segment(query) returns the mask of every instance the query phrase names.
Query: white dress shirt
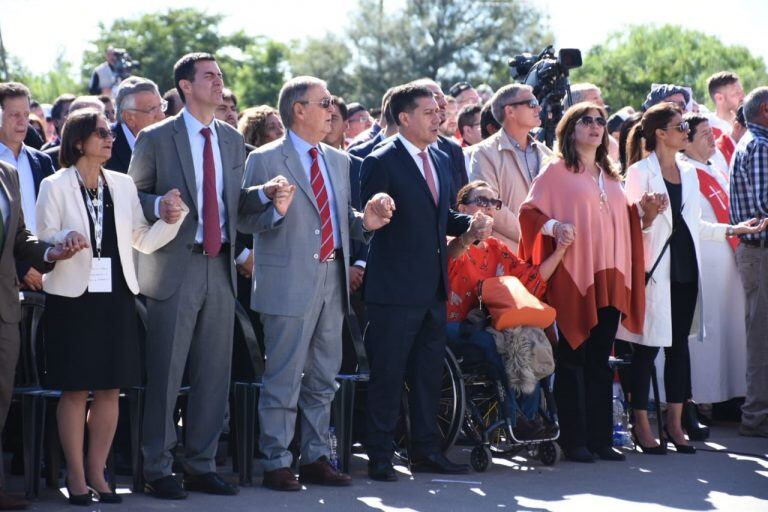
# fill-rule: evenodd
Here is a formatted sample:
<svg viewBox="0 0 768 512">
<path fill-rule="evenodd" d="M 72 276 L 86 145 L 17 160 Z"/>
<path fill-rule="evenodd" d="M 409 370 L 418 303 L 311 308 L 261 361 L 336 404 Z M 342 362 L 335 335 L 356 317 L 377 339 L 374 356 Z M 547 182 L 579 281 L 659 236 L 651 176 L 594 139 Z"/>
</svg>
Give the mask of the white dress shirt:
<svg viewBox="0 0 768 512">
<path fill-rule="evenodd" d="M 136 138 L 130 130 L 124 123 L 120 123 L 120 126 L 126 138 L 128 144 L 132 152 L 135 150 Z"/>
<path fill-rule="evenodd" d="M 397 136 L 416 164 L 420 172 L 426 181 L 426 177 L 422 158 L 419 155 L 419 153 L 426 152 L 430 161 L 430 165 L 437 193 L 439 199 L 440 187 L 440 183 L 438 175 L 436 171 L 436 166 L 434 161 L 430 155 L 429 156 L 428 148 L 423 151 L 412 143 L 401 134 L 399 132 Z M 436 143 L 432 145 L 436 150 L 437 148 Z"/>
<path fill-rule="evenodd" d="M 27 228 L 32 234 L 36 234 L 35 209 L 36 203 L 36 199 L 34 179 L 26 149 L 23 144 L 17 160 L 11 148 L 0 142 L 0 160 L 10 164 L 16 169 L 19 177 L 20 190 L 21 196 L 21 204 L 25 222 Z"/>
</svg>

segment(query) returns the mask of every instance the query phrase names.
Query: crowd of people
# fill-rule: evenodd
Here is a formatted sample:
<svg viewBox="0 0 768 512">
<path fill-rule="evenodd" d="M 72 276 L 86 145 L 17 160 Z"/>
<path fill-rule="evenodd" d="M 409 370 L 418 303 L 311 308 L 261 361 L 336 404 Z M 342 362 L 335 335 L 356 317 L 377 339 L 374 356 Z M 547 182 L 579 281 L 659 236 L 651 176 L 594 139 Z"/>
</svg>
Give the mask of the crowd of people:
<svg viewBox="0 0 768 512">
<path fill-rule="evenodd" d="M 444 94 L 440 84 L 426 77 L 388 89 L 376 110 L 334 96 L 323 79 L 301 75 L 285 82 L 275 105 L 240 106 L 211 53 L 188 53 L 172 69 L 175 87 L 163 94 L 151 79 L 131 75 L 110 89 L 97 84 L 113 80 L 105 68 L 94 75 L 96 96 L 60 95 L 51 106 L 38 104 L 23 83 L 0 83 L 0 293 L 0 376 L 0 427 L 6 423 L 19 351 L 19 289 L 45 292 L 46 386 L 62 391 L 57 414 L 70 504 L 120 503 L 103 474 L 118 424 L 119 389 L 144 384 L 146 391 L 141 445 L 146 492 L 161 499 L 184 499 L 189 491 L 233 496 L 239 489 L 216 473 L 216 452 L 228 404 L 236 299 L 246 307 L 263 338 L 265 366 L 258 406 L 260 455 L 265 488 L 297 492 L 303 484 L 346 486 L 353 480 L 330 462 L 329 423 L 342 357 L 342 326 L 352 310 L 365 330 L 365 350 L 370 363 L 364 441 L 370 479 L 397 481 L 393 460 L 404 380 L 409 383 L 410 461 L 414 471 L 460 474 L 470 470 L 443 454 L 437 420 L 443 357 L 447 342 L 477 345 L 504 381 L 504 364 L 488 331 L 462 335 L 460 325 L 480 305 L 478 283 L 497 276 L 515 276 L 531 294 L 556 309 L 554 392 L 559 418 L 559 443 L 569 461 L 624 460 L 612 441 L 612 353 L 633 355 L 622 382 L 633 409 L 633 434 L 640 452 L 664 455 L 668 439 L 679 453 L 696 453 L 691 441 L 708 435 L 699 418 L 712 405 L 742 397 L 740 434 L 768 438 L 768 272 L 768 99 L 768 86 L 745 95 L 737 75 L 719 71 L 708 82 L 714 113 L 695 102 L 689 88 L 675 84 L 653 85 L 643 106 L 607 109 L 595 84 L 573 84 L 551 149 L 537 140 L 541 108 L 531 87 L 513 82 L 496 90 L 460 81 Z M 508 385 L 515 436 L 523 440 L 558 433 L 557 426 L 538 416 L 539 388 L 525 394 Z M 666 412 L 665 432 L 653 433 L 647 413 L 651 373 L 662 364 Z M 181 478 L 174 473 L 175 405 L 185 372 L 189 384 Z M 139 351 L 135 295 L 146 303 L 146 349 Z M 0 490 L 0 510 L 23 508 L 27 503 Z M 299 474 L 293 472 L 290 445 L 300 423 Z"/>
</svg>

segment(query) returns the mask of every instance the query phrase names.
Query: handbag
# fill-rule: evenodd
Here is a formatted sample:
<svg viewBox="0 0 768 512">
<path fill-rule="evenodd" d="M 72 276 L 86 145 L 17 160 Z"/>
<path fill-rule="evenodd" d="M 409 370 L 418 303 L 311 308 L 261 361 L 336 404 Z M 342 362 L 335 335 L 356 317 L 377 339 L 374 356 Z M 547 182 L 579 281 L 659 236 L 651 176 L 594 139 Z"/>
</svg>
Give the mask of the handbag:
<svg viewBox="0 0 768 512">
<path fill-rule="evenodd" d="M 554 322 L 556 315 L 555 309 L 541 301 L 527 290 L 520 280 L 512 276 L 500 276 L 481 281 L 478 285 L 478 295 L 482 304 L 486 307 L 492 319 L 492 327 L 499 331 L 516 327 L 525 326 L 544 328 L 550 325 Z"/>
</svg>

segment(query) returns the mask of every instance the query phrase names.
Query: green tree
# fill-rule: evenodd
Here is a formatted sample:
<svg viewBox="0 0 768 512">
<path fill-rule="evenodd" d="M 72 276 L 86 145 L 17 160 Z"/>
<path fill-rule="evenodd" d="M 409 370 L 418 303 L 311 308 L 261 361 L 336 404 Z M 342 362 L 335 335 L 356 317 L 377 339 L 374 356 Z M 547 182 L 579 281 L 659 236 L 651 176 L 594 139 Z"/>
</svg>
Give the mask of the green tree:
<svg viewBox="0 0 768 512">
<path fill-rule="evenodd" d="M 85 92 L 84 86 L 76 80 L 76 73 L 72 64 L 64 59 L 63 52 L 59 52 L 53 68 L 44 73 L 34 73 L 25 67 L 18 58 L 11 56 L 9 64 L 9 80 L 23 83 L 29 88 L 33 98 L 42 103 L 52 103 L 60 94 L 67 93 L 79 94 Z"/>
<path fill-rule="evenodd" d="M 458 80 L 467 80 L 473 83 L 487 82 L 496 87 L 509 82 L 508 58 L 521 51 L 537 51 L 552 42 L 552 36 L 546 27 L 546 17 L 530 3 L 511 0 L 477 1 L 455 0 L 407 0 L 404 9 L 390 13 L 384 9 L 383 0 L 360 0 L 358 9 L 350 18 L 348 37 L 355 49 L 354 74 L 357 81 L 357 93 L 368 102 L 377 102 L 387 87 L 421 77 L 430 77 L 448 86 Z"/>
<path fill-rule="evenodd" d="M 327 81 L 330 92 L 335 95 L 343 97 L 347 101 L 354 101 L 357 96 L 356 82 L 352 75 L 351 63 L 352 53 L 350 49 L 340 37 L 328 33 L 324 38 L 310 38 L 297 45 L 293 50 L 289 58 L 290 71 L 293 76 L 306 75 L 320 77 Z"/>
<path fill-rule="evenodd" d="M 651 83 L 672 83 L 691 87 L 698 102 L 708 104 L 710 108 L 714 108 L 706 87 L 706 78 L 716 72 L 726 70 L 737 72 L 746 91 L 768 82 L 765 63 L 762 58 L 752 55 L 748 49 L 742 46 L 727 46 L 714 36 L 672 25 L 657 26 L 649 25 L 640 25 L 610 35 L 605 42 L 592 48 L 585 57 L 583 67 L 572 72 L 572 82 L 589 81 L 601 87 L 604 100 L 616 109 L 629 105 L 639 107 L 650 90 Z"/>
<path fill-rule="evenodd" d="M 234 91 L 238 98 L 240 108 L 263 104 L 276 105 L 279 91 L 286 78 L 286 61 L 289 51 L 287 45 L 259 36 L 254 42 L 248 44 L 242 54 L 236 58 L 230 58 L 222 63 L 222 68 L 225 75 L 225 82 Z"/>
</svg>

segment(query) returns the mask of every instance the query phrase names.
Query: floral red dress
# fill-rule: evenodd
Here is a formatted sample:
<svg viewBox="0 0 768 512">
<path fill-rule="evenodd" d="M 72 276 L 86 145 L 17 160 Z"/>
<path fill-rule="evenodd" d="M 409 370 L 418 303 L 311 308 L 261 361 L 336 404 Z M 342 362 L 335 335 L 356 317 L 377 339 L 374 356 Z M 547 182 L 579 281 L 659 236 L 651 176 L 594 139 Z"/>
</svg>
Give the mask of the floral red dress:
<svg viewBox="0 0 768 512">
<path fill-rule="evenodd" d="M 546 290 L 546 282 L 540 275 L 538 265 L 532 265 L 522 260 L 511 251 L 508 246 L 498 239 L 492 237 L 486 240 L 484 249 L 476 245 L 471 245 L 459 258 L 450 258 L 448 262 L 448 271 L 450 290 L 447 306 L 447 322 L 455 322 L 464 320 L 470 311 L 478 306 L 479 302 L 477 293 L 479 282 L 485 279 L 504 275 L 517 277 L 521 282 L 532 294 L 541 300 Z"/>
</svg>

